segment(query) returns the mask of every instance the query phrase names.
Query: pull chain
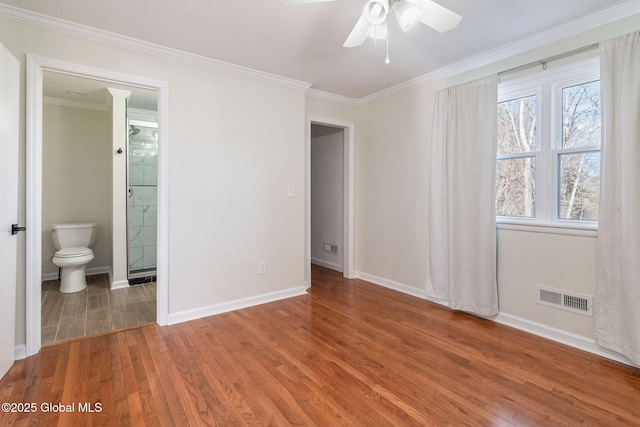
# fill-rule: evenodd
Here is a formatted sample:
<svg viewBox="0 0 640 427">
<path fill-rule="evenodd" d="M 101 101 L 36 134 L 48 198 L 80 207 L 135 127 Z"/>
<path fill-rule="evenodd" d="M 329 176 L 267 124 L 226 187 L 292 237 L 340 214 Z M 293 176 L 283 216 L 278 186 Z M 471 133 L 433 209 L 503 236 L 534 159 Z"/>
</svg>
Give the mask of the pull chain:
<svg viewBox="0 0 640 427">
<path fill-rule="evenodd" d="M 386 55 L 385 64 L 389 64 L 390 63 L 389 54 L 389 31 L 387 31 L 386 44 Z"/>
</svg>

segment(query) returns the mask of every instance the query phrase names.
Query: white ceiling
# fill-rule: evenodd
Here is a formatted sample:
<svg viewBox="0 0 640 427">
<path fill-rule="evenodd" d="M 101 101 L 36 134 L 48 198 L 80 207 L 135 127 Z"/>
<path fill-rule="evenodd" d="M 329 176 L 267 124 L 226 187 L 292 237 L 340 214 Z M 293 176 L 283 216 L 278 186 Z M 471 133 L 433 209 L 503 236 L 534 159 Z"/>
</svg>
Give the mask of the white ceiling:
<svg viewBox="0 0 640 427">
<path fill-rule="evenodd" d="M 529 40 L 537 34 L 550 31 L 589 16 L 606 16 L 603 11 L 625 4 L 640 12 L 640 1 L 633 0 L 437 0 L 441 4 L 464 17 L 456 28 L 443 35 L 421 24 L 404 34 L 394 22 L 390 23 L 389 47 L 391 64 L 385 65 L 385 43 L 368 39 L 363 47 L 344 49 L 342 44 L 360 15 L 367 0 L 339 0 L 330 2 L 292 5 L 285 0 L 33 0 L 1 0 L 6 4 L 187 52 L 310 83 L 315 89 L 357 99 L 480 55 L 493 52 L 520 40 Z"/>
</svg>

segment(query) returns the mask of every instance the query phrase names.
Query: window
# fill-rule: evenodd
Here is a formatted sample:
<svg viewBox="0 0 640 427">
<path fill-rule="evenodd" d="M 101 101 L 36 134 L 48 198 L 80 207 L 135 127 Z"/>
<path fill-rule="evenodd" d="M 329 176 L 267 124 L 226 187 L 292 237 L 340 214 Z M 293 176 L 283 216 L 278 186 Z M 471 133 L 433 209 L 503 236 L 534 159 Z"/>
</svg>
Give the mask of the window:
<svg viewBox="0 0 640 427">
<path fill-rule="evenodd" d="M 554 70 L 550 69 L 529 76 L 500 83 L 498 103 L 496 190 L 496 213 L 498 222 L 562 227 L 593 228 L 597 227 L 600 180 L 600 88 L 598 63 L 596 58 L 587 62 Z"/>
<path fill-rule="evenodd" d="M 496 191 L 496 211 L 498 216 L 526 217 L 535 218 L 536 174 L 536 159 L 539 153 L 536 130 L 536 95 L 530 95 L 515 99 L 498 102 L 498 151 Z"/>
<path fill-rule="evenodd" d="M 600 178 L 600 81 L 593 81 L 562 88 L 562 138 L 561 145 L 557 151 L 558 177 L 558 219 L 597 221 L 598 217 Z"/>
</svg>

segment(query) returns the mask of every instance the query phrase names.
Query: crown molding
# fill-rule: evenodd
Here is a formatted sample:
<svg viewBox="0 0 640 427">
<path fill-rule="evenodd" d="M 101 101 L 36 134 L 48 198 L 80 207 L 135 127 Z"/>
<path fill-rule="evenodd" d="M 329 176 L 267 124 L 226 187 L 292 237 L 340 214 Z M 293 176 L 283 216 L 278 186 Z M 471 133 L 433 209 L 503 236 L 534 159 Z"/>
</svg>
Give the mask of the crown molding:
<svg viewBox="0 0 640 427">
<path fill-rule="evenodd" d="M 310 83 L 300 81 L 238 65 L 179 50 L 91 27 L 0 3 L 0 16 L 9 20 L 63 33 L 142 53 L 191 65 L 201 66 L 290 88 L 305 91 L 311 87 Z"/>
<path fill-rule="evenodd" d="M 361 98 L 356 101 L 358 105 L 364 105 L 405 91 L 411 88 L 425 84 L 485 66 L 514 56 L 539 47 L 544 46 L 615 21 L 640 13 L 640 0 L 630 0 L 626 2 L 545 31 L 529 37 L 523 38 L 493 50 L 477 55 L 410 80 Z"/>
<path fill-rule="evenodd" d="M 134 108 L 129 108 L 128 106 L 127 111 L 129 115 L 139 116 L 137 117 L 130 117 L 131 119 L 142 120 L 153 122 L 157 123 L 158 119 L 157 111 L 146 110 Z"/>
<path fill-rule="evenodd" d="M 78 101 L 48 96 L 43 96 L 43 103 L 58 106 L 92 110 L 106 112 L 110 111 L 110 106 L 104 103 L 100 104 L 95 103 Z"/>
<path fill-rule="evenodd" d="M 358 106 L 359 102 L 358 99 L 348 97 L 327 92 L 312 88 L 307 90 L 307 95 L 317 99 L 323 100 L 346 105 L 351 106 Z"/>
</svg>

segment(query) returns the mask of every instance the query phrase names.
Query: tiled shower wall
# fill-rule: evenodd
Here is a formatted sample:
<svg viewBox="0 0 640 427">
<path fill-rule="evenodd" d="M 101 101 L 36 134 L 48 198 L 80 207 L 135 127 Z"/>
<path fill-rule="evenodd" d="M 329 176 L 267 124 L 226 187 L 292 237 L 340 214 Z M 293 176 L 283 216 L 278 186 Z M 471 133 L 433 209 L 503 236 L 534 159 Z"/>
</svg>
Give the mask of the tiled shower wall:
<svg viewBox="0 0 640 427">
<path fill-rule="evenodd" d="M 129 159 L 129 176 L 130 184 L 129 188 L 128 211 L 129 268 L 132 273 L 139 271 L 151 271 L 156 269 L 156 261 L 157 199 L 157 129 L 148 127 L 136 126 L 141 132 L 131 136 L 128 149 Z"/>
</svg>

